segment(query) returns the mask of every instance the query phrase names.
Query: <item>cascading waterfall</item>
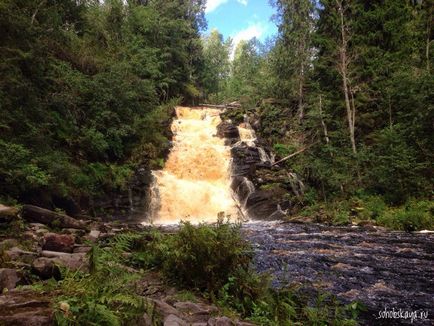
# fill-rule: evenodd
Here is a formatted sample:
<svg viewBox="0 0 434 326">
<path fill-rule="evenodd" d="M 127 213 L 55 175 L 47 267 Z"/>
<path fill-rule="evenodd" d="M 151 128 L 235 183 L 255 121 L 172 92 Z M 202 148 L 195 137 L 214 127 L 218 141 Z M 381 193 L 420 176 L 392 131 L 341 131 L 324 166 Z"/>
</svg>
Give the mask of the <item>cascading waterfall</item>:
<svg viewBox="0 0 434 326">
<path fill-rule="evenodd" d="M 206 108 L 198 108 L 176 107 L 177 118 L 173 121 L 171 128 L 174 135 L 173 140 L 174 144 L 163 170 L 153 172 L 154 178 L 154 184 L 151 188 L 150 219 L 156 223 L 176 223 L 182 220 L 195 223 L 202 222 L 215 222 L 218 215 L 223 214 L 234 219 L 238 216 L 237 204 L 231 189 L 230 163 L 231 159 L 230 147 L 224 145 L 224 140 L 216 136 L 217 131 L 216 127 L 221 121 L 220 116 L 221 110 Z"/>
</svg>

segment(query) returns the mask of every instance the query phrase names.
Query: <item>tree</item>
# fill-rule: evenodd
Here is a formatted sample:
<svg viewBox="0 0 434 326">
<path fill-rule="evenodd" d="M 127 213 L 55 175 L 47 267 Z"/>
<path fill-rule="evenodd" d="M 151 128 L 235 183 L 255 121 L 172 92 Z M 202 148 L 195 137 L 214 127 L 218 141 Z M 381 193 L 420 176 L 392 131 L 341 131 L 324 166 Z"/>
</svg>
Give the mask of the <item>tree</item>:
<svg viewBox="0 0 434 326">
<path fill-rule="evenodd" d="M 226 86 L 230 71 L 230 64 L 229 57 L 232 46 L 232 41 L 229 37 L 225 42 L 222 35 L 215 28 L 211 33 L 203 38 L 204 67 L 203 78 L 203 86 L 206 95 L 214 94 L 219 101 L 219 96 Z"/>
</svg>

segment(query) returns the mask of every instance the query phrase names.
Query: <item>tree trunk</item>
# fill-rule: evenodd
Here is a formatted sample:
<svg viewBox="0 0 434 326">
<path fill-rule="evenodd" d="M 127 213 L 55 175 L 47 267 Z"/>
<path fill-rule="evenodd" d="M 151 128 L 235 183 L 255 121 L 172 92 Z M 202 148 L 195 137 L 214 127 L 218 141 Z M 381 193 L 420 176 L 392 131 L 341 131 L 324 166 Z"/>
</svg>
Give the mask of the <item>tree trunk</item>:
<svg viewBox="0 0 434 326">
<path fill-rule="evenodd" d="M 343 90 L 345 99 L 345 103 L 349 130 L 351 144 L 353 153 L 357 153 L 355 139 L 355 108 L 351 106 L 350 99 L 350 92 L 348 78 L 348 68 L 349 60 L 347 52 L 347 45 L 348 41 L 347 36 L 345 29 L 344 14 L 344 9 L 342 4 L 342 0 L 336 0 L 340 17 L 341 41 L 340 49 L 339 50 L 340 54 L 340 58 L 339 69 L 342 76 L 343 84 Z"/>
<path fill-rule="evenodd" d="M 327 143 L 328 145 L 330 140 L 329 140 L 327 127 L 323 118 L 322 111 L 322 97 L 320 94 L 319 99 L 319 108 L 320 118 L 323 129 L 324 135 L 326 141 L 326 145 Z"/>
</svg>

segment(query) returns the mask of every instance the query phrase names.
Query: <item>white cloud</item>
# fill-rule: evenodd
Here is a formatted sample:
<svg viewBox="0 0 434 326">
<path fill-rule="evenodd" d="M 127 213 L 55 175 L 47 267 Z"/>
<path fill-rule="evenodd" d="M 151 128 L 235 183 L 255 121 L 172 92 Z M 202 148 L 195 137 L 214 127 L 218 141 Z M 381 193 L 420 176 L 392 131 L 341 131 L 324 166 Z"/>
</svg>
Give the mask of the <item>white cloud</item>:
<svg viewBox="0 0 434 326">
<path fill-rule="evenodd" d="M 235 51 L 236 48 L 239 42 L 243 40 L 249 40 L 255 37 L 259 38 L 263 35 L 266 30 L 266 26 L 263 24 L 259 22 L 259 23 L 254 24 L 242 30 L 241 30 L 232 37 L 233 41 L 233 47 L 231 55 L 231 59 L 233 59 Z"/>
<path fill-rule="evenodd" d="M 221 5 L 227 2 L 229 0 L 207 0 L 207 2 L 205 12 L 208 13 L 213 11 L 219 7 Z M 239 0 L 242 1 L 247 1 L 245 0 Z"/>
<path fill-rule="evenodd" d="M 237 0 L 237 2 L 245 6 L 247 6 L 248 2 L 248 0 Z"/>
</svg>

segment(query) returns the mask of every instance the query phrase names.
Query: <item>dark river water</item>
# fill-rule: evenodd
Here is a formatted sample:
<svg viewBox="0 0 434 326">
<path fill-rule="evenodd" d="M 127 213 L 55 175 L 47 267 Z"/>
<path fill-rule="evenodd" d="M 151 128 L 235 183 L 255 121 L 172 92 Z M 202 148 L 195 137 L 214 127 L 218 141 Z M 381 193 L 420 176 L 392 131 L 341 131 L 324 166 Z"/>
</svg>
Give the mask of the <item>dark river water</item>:
<svg viewBox="0 0 434 326">
<path fill-rule="evenodd" d="M 248 223 L 243 226 L 244 234 L 253 244 L 255 251 L 255 264 L 258 271 L 271 273 L 274 277 L 274 285 L 299 284 L 308 289 L 319 289 L 336 295 L 338 299 L 346 303 L 356 300 L 362 303 L 366 310 L 361 315 L 362 325 L 434 325 L 434 233 L 416 233 L 394 232 L 372 227 L 340 227 L 315 224 L 296 224 L 277 221 Z M 428 319 L 418 318 L 411 323 L 411 319 L 378 318 L 381 316 L 385 317 L 384 311 L 394 311 L 398 313 L 401 308 L 401 313 L 428 313 Z"/>
</svg>

